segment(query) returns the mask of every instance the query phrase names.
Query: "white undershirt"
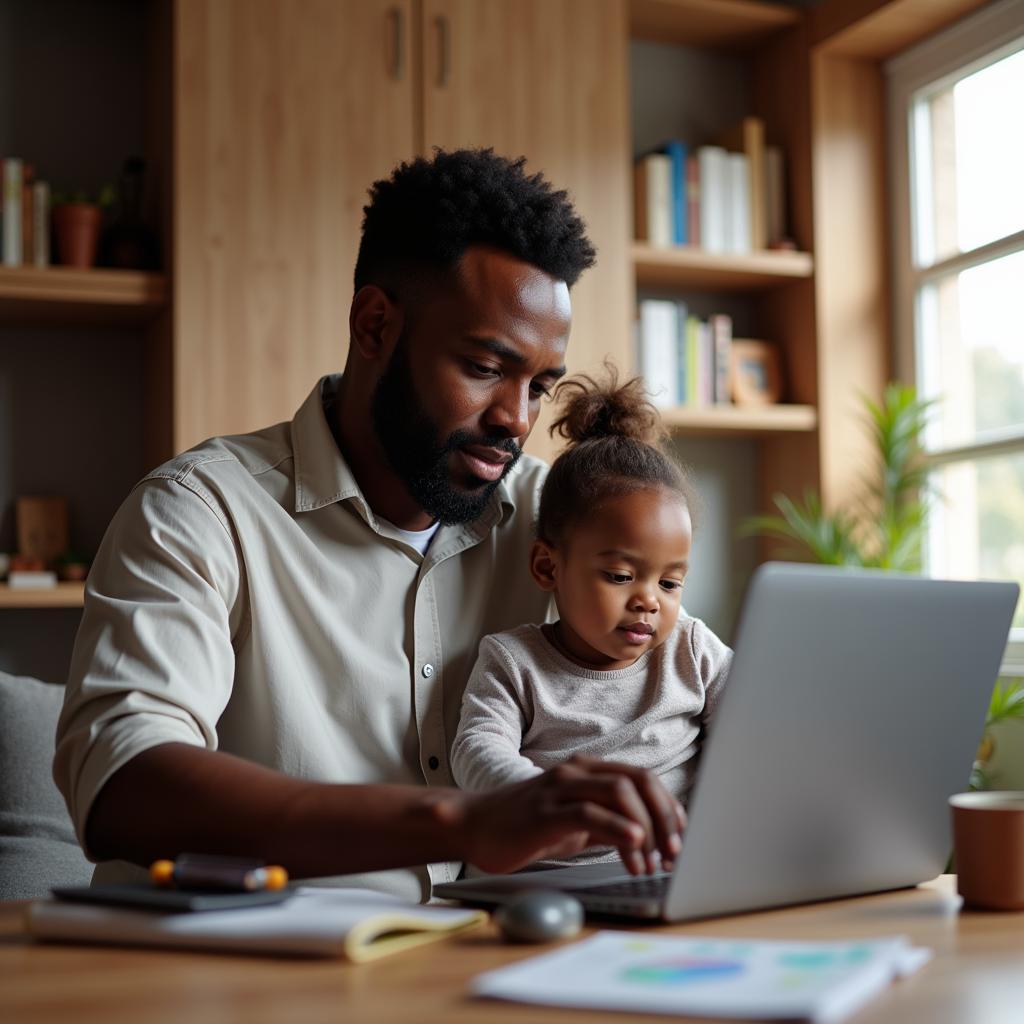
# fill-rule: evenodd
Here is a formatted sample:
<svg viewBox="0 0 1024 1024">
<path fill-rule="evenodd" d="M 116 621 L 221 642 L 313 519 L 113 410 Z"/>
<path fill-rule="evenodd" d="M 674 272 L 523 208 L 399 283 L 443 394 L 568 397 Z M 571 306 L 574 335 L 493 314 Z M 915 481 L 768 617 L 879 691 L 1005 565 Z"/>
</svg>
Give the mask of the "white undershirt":
<svg viewBox="0 0 1024 1024">
<path fill-rule="evenodd" d="M 408 531 L 400 528 L 389 522 L 388 525 L 393 529 L 408 543 L 422 555 L 424 555 L 440 525 L 440 521 L 436 521 L 424 531 Z M 387 521 L 378 516 L 379 522 L 387 522 Z"/>
</svg>

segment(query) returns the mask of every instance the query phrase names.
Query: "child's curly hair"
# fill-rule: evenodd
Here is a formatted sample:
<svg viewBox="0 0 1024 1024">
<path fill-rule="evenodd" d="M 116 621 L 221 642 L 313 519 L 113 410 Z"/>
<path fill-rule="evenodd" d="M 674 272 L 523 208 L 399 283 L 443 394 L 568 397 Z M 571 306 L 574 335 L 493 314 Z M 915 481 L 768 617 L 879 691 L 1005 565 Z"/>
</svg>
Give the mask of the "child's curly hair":
<svg viewBox="0 0 1024 1024">
<path fill-rule="evenodd" d="M 667 435 L 656 409 L 648 402 L 642 379 L 636 377 L 619 386 L 616 367 L 606 362 L 604 381 L 581 375 L 562 382 L 555 391 L 556 400 L 565 404 L 561 416 L 553 422 L 549 433 L 567 438 L 568 444 L 552 465 L 542 491 L 536 527 L 538 539 L 556 547 L 563 541 L 570 526 L 587 515 L 604 500 L 649 488 L 662 488 L 678 493 L 695 521 L 697 498 L 685 470 L 662 446 Z"/>
</svg>

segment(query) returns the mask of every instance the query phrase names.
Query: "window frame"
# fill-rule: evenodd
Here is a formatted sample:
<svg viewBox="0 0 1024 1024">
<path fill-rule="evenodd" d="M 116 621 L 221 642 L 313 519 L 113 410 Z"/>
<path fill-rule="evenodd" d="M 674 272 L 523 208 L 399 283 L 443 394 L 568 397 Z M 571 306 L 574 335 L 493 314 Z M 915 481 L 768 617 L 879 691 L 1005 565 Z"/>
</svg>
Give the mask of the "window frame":
<svg viewBox="0 0 1024 1024">
<path fill-rule="evenodd" d="M 961 253 L 940 259 L 923 268 L 915 266 L 910 182 L 915 170 L 909 145 L 914 96 L 923 88 L 941 87 L 945 79 L 951 83 L 1018 51 L 1024 36 L 1024 0 L 999 0 L 886 62 L 888 132 L 889 152 L 889 191 L 891 204 L 892 300 L 893 361 L 898 379 L 916 382 L 916 353 L 915 310 L 917 290 L 923 282 L 1024 250 L 1024 230 Z M 1024 425 L 978 442 L 927 452 L 927 460 L 935 466 L 1005 453 L 1024 453 Z M 1024 675 L 1024 629 L 1013 629 L 1003 659 L 1001 675 Z"/>
</svg>

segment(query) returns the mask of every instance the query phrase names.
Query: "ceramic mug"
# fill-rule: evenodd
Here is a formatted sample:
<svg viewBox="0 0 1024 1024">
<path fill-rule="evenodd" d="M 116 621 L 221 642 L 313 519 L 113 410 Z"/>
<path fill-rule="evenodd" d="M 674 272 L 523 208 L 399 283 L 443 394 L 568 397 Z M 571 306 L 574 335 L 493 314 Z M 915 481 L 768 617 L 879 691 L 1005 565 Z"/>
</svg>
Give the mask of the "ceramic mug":
<svg viewBox="0 0 1024 1024">
<path fill-rule="evenodd" d="M 958 890 L 967 905 L 983 909 L 1002 910 L 1024 910 L 1024 791 L 983 791 L 957 794 L 950 798 L 953 821 L 954 843 Z"/>
</svg>

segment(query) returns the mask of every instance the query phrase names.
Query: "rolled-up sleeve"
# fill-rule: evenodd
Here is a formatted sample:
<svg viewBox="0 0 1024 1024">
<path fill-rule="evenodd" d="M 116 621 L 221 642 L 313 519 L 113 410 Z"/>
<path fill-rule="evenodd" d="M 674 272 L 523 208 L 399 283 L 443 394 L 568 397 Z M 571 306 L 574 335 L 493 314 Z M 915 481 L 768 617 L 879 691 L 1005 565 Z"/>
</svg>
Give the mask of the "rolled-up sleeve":
<svg viewBox="0 0 1024 1024">
<path fill-rule="evenodd" d="M 235 664 L 233 640 L 246 619 L 238 596 L 245 591 L 241 561 L 230 524 L 213 498 L 183 472 L 172 477 L 148 479 L 134 489 L 111 523 L 88 578 L 82 622 L 76 640 L 63 710 L 58 724 L 54 779 L 64 796 L 84 850 L 87 819 L 94 799 L 113 773 L 144 750 L 173 741 L 213 749 L 217 747 L 216 724 L 231 696 Z"/>
</svg>

